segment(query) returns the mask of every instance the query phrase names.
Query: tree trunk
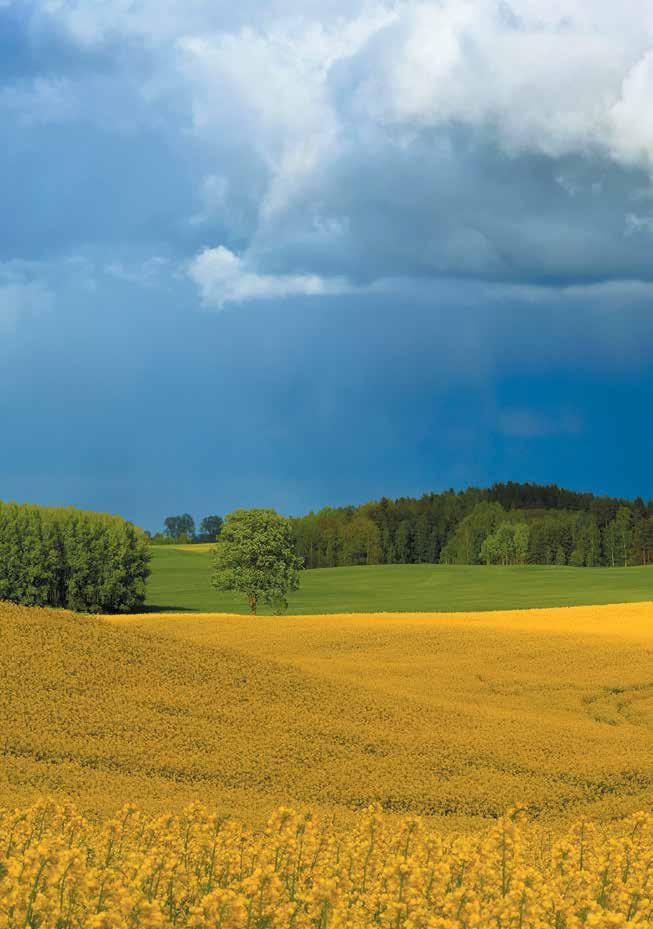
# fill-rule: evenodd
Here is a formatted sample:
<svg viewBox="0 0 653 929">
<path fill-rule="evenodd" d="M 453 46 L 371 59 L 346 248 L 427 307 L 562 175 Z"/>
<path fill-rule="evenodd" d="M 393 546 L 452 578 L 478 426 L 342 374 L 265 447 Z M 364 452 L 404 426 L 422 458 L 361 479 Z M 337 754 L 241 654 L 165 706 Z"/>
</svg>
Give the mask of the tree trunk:
<svg viewBox="0 0 653 929">
<path fill-rule="evenodd" d="M 254 595 L 249 597 L 250 609 L 250 615 L 257 615 L 257 597 Z"/>
</svg>

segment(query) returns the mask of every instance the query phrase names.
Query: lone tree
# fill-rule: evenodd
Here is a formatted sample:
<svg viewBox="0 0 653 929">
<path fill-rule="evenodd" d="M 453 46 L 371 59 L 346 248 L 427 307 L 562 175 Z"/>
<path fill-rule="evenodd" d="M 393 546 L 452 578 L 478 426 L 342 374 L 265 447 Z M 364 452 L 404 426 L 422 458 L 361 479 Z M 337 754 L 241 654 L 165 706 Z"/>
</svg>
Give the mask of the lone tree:
<svg viewBox="0 0 653 929">
<path fill-rule="evenodd" d="M 283 612 L 287 607 L 287 593 L 299 588 L 298 573 L 302 566 L 301 560 L 297 557 L 290 522 L 271 509 L 236 510 L 227 516 L 214 550 L 212 586 L 221 591 L 232 591 L 244 594 L 248 600 L 251 613 L 255 615 L 260 600 L 273 608 L 275 612 Z"/>
</svg>

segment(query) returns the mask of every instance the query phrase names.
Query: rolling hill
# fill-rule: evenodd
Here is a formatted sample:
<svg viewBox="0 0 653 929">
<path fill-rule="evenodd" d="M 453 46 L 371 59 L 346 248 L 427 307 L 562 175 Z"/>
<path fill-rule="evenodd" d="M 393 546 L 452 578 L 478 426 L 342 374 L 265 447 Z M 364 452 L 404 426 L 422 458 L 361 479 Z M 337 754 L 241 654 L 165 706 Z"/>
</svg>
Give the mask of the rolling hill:
<svg viewBox="0 0 653 929">
<path fill-rule="evenodd" d="M 531 566 L 404 565 L 399 564 L 318 569 L 302 572 L 300 590 L 290 596 L 290 612 L 304 615 L 344 612 L 504 610 L 653 600 L 653 566 L 621 568 L 579 568 L 535 565 Z M 209 545 L 152 546 L 152 574 L 148 584 L 147 604 L 149 609 L 162 611 L 181 610 L 212 612 L 247 613 L 245 598 L 217 592 L 210 587 L 211 559 Z"/>
<path fill-rule="evenodd" d="M 533 816 L 551 819 L 583 814 L 607 818 L 650 806 L 653 796 L 653 683 L 649 658 L 653 644 L 653 606 L 646 604 L 503 613 L 416 615 L 373 614 L 270 618 L 147 614 L 133 617 L 87 618 L 60 611 L 28 609 L 2 604 L 0 610 L 1 743 L 0 806 L 25 804 L 45 794 L 62 797 L 94 815 L 114 812 L 128 802 L 151 812 L 178 809 L 198 799 L 221 812 L 260 822 L 279 803 L 322 810 L 343 820 L 374 802 L 390 813 L 422 814 L 458 829 L 497 817 L 514 802 L 524 803 Z"/>
</svg>

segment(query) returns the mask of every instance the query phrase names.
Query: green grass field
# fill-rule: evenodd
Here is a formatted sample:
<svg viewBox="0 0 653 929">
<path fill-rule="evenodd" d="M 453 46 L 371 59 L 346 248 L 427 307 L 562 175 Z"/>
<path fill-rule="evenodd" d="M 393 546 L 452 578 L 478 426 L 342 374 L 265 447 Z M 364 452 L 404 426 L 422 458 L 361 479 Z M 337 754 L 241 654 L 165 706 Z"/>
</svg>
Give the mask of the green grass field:
<svg viewBox="0 0 653 929">
<path fill-rule="evenodd" d="M 310 570 L 302 573 L 300 590 L 290 597 L 289 613 L 314 614 L 348 612 L 441 611 L 496 610 L 646 601 L 653 600 L 653 567 L 613 568 L 581 568 L 537 566 L 505 567 L 420 565 L 387 565 Z M 247 613 L 245 598 L 219 593 L 210 587 L 210 546 L 159 546 L 152 549 L 152 574 L 149 582 L 147 603 L 150 610 Z"/>
</svg>

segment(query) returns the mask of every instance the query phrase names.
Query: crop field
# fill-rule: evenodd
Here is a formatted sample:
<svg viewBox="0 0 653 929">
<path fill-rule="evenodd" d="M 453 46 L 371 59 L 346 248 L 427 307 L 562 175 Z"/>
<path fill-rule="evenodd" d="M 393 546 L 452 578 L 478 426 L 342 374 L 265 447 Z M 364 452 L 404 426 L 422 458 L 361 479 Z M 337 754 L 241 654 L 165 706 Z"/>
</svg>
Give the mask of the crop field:
<svg viewBox="0 0 653 929">
<path fill-rule="evenodd" d="M 130 808 L 98 826 L 71 810 L 43 803 L 28 810 L 0 814 L 3 868 L 0 872 L 0 920 L 5 927 L 51 929 L 122 929 L 126 927 L 164 927 L 232 929 L 477 929 L 500 927 L 519 929 L 634 929 L 650 925 L 652 914 L 650 895 L 653 818 L 642 813 L 605 832 L 581 821 L 553 839 L 544 831 L 525 825 L 519 815 L 506 816 L 479 836 L 443 836 L 411 816 L 394 823 L 373 810 L 363 814 L 346 834 L 336 832 L 331 824 L 284 807 L 276 812 L 259 834 L 202 807 L 190 807 L 178 816 L 148 817 Z"/>
<path fill-rule="evenodd" d="M 290 596 L 290 612 L 303 615 L 345 612 L 444 611 L 503 610 L 645 601 L 653 600 L 653 566 L 621 568 L 581 568 L 533 565 L 529 566 L 398 565 L 344 567 L 311 570 L 301 573 L 301 589 Z M 210 587 L 211 566 L 210 545 L 152 546 L 152 574 L 148 586 L 147 608 L 155 611 L 248 612 L 244 598 L 217 592 Z"/>
<path fill-rule="evenodd" d="M 469 614 L 363 614 L 272 618 L 181 614 L 94 618 L 0 604 L 0 707 L 3 723 L 0 753 L 0 924 L 4 927 L 120 929 L 127 926 L 315 927 L 442 929 L 487 926 L 617 927 L 649 924 L 653 894 L 653 819 L 643 814 L 653 801 L 653 603 Z"/>
<path fill-rule="evenodd" d="M 471 828 L 519 802 L 536 818 L 553 819 L 584 813 L 609 819 L 647 807 L 653 798 L 653 605 L 641 604 L 507 613 L 431 615 L 342 615 L 284 618 L 147 614 L 139 617 L 87 619 L 60 612 L 1 606 L 2 752 L 0 803 L 29 803 L 45 791 L 74 800 L 85 812 L 107 814 L 126 801 L 153 812 L 199 799 L 252 822 L 261 820 L 278 804 L 291 803 L 343 817 L 377 802 L 388 813 L 430 816 L 448 826 Z"/>
</svg>

